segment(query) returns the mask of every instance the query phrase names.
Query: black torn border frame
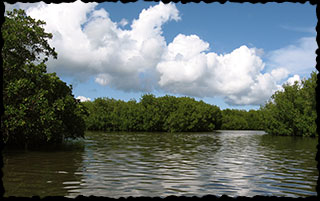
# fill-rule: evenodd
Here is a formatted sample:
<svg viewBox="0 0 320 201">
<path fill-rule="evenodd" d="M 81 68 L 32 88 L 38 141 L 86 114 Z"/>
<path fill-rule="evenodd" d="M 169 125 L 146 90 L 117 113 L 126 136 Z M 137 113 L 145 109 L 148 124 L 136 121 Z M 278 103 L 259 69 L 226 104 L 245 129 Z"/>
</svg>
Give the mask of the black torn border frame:
<svg viewBox="0 0 320 201">
<path fill-rule="evenodd" d="M 4 188 L 2 180 L 3 174 L 2 170 L 3 166 L 3 158 L 1 153 L 0 158 L 0 165 L 1 169 L 0 174 L 1 179 L 0 188 L 0 192 L 1 200 L 5 200 L 9 201 L 16 200 L 42 200 L 44 201 L 59 200 L 63 201 L 68 200 L 99 200 L 97 201 L 106 200 L 133 201 L 140 200 L 171 201 L 192 200 L 215 201 L 225 200 L 229 201 L 234 200 L 259 200 L 294 201 L 298 200 L 315 201 L 320 199 L 320 181 L 318 176 L 317 184 L 316 188 L 317 196 L 312 196 L 304 198 L 291 198 L 287 197 L 265 196 L 259 196 L 259 195 L 252 197 L 239 196 L 234 198 L 224 195 L 220 197 L 213 195 L 207 195 L 200 197 L 195 196 L 191 197 L 179 196 L 169 196 L 164 198 L 156 197 L 134 197 L 130 196 L 126 198 L 122 197 L 118 198 L 99 197 L 93 196 L 86 197 L 81 195 L 73 199 L 60 196 L 49 196 L 41 199 L 38 195 L 31 198 L 23 197 L 12 197 L 4 198 Z M 278 0 L 274 1 L 260 0 L 249 0 L 245 1 L 229 0 L 202 0 L 204 1 L 196 0 L 161 0 L 164 3 L 168 3 L 172 2 L 176 3 L 180 2 L 184 4 L 191 2 L 198 3 L 202 2 L 207 3 L 218 2 L 222 4 L 227 2 L 246 3 L 261 3 L 263 4 L 271 2 L 280 3 L 286 2 L 297 3 L 308 3 L 316 7 L 317 20 L 320 18 L 320 7 L 319 9 L 320 0 Z M 316 99 L 317 117 L 316 121 L 317 127 L 317 133 L 320 134 L 320 84 L 319 86 L 320 78 L 320 67 L 319 63 L 320 58 L 319 56 L 320 52 L 319 45 L 320 38 L 318 33 L 320 25 L 318 20 L 316 27 L 317 34 L 316 39 L 318 46 L 316 53 L 317 54 L 316 59 L 317 63 L 315 68 L 318 70 L 317 76 Z M 39 2 L 41 1 L 29 0 L 5 0 L 1 1 L 0 8 L 1 15 L 0 24 L 2 26 L 4 19 L 4 14 L 5 10 L 4 1 L 7 3 L 13 4 L 17 2 L 28 3 Z M 320 156 L 319 149 L 320 139 L 318 136 L 318 141 L 316 157 L 318 173 L 320 172 Z M 42 2 L 49 3 L 60 3 L 75 2 L 75 0 L 71 1 L 53 0 L 42 0 Z M 137 2 L 137 0 L 107 0 L 107 2 L 112 2 L 130 3 Z M 2 54 L 1 55 L 1 64 L 0 75 L 1 91 L 2 89 L 3 79 Z M 85 3 L 92 2 L 106 2 L 102 0 L 80 0 Z M 4 108 L 2 98 L 1 101 L 1 117 L 3 114 Z M 0 147 L 2 152 L 3 145 L 2 136 L 0 139 Z M 1 33 L 0 47 L 2 51 L 3 39 Z M 159 2 L 160 0 L 143 0 L 147 2 Z"/>
</svg>

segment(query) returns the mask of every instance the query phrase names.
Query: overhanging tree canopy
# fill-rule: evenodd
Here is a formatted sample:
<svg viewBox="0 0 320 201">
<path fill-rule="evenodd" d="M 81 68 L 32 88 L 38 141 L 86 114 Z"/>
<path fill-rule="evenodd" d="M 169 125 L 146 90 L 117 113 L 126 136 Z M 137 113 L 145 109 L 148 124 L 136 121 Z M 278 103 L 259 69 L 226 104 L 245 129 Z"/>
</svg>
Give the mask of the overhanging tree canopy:
<svg viewBox="0 0 320 201">
<path fill-rule="evenodd" d="M 73 138 L 83 136 L 85 128 L 82 116 L 85 110 L 72 94 L 72 89 L 57 77 L 55 73 L 47 73 L 45 63 L 50 56 L 57 59 L 57 54 L 54 49 L 48 43 L 48 39 L 52 39 L 52 34 L 46 33 L 42 27 L 46 22 L 33 19 L 27 15 L 23 10 L 8 11 L 5 17 L 5 21 L 2 26 L 2 34 L 4 41 L 4 45 L 2 50 L 3 64 L 3 101 L 5 111 L 1 118 L 1 130 L 3 134 L 4 143 L 21 146 L 34 146 L 49 143 L 59 143 L 66 137 Z"/>
</svg>

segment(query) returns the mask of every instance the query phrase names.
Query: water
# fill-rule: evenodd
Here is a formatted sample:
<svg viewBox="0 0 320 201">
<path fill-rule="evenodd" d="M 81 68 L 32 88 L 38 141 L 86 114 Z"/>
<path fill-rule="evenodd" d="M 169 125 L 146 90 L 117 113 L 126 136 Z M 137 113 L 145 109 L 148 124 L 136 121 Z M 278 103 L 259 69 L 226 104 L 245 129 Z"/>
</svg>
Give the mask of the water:
<svg viewBox="0 0 320 201">
<path fill-rule="evenodd" d="M 45 151 L 29 151 L 7 150 L 3 153 L 4 161 L 4 171 L 3 183 L 6 191 L 4 196 L 58 196 L 75 197 L 79 195 L 89 196 L 91 195 L 117 198 L 121 197 L 136 196 L 165 197 L 170 195 L 199 196 L 210 194 L 219 196 L 225 194 L 231 196 L 240 196 L 269 195 L 293 197 L 303 197 L 316 195 L 316 183 L 318 176 L 315 159 L 317 139 L 289 137 L 271 136 L 259 131 L 218 131 L 209 133 L 117 133 L 87 132 L 85 140 L 61 147 Z"/>
</svg>

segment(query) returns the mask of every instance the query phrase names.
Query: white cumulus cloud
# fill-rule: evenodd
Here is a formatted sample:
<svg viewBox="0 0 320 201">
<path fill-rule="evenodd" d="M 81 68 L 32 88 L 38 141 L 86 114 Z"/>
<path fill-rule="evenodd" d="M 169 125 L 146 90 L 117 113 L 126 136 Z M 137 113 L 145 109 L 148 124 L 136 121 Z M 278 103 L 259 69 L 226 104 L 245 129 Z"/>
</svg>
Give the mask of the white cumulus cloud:
<svg viewBox="0 0 320 201">
<path fill-rule="evenodd" d="M 261 72 L 264 68 L 265 64 L 259 56 L 262 53 L 258 49 L 245 46 L 241 46 L 230 53 L 219 55 L 213 52 L 205 52 L 209 50 L 209 44 L 198 37 L 194 35 L 187 36 L 180 34 L 169 44 L 163 59 L 157 66 L 157 70 L 161 73 L 159 84 L 163 89 L 172 93 L 184 94 L 192 96 L 205 97 L 224 96 L 226 101 L 230 104 L 240 105 L 251 104 L 263 104 L 278 87 L 277 81 L 284 78 L 287 74 L 286 69 L 276 69 L 272 72 L 272 76 L 268 73 L 262 74 Z"/>
<path fill-rule="evenodd" d="M 289 71 L 287 69 L 283 68 L 275 68 L 277 69 L 273 69 L 271 72 L 271 76 L 275 79 L 273 80 L 279 81 L 283 79 L 288 77 Z"/>
<path fill-rule="evenodd" d="M 173 41 L 173 42 L 169 44 L 161 62 L 157 65 L 157 69 L 161 75 L 159 83 L 161 87 L 166 86 L 172 87 L 175 83 L 181 83 L 185 82 L 188 83 L 192 83 L 198 79 L 202 75 L 206 64 L 205 63 L 206 57 L 202 52 L 208 49 L 209 44 L 203 41 L 196 35 L 186 36 L 180 33 Z"/>
<path fill-rule="evenodd" d="M 91 99 L 87 97 L 82 96 L 79 96 L 75 98 L 80 100 L 80 102 L 92 101 L 91 100 Z"/>
<path fill-rule="evenodd" d="M 76 79 L 85 80 L 94 76 L 97 83 L 110 86 L 125 91 L 151 91 L 158 80 L 151 80 L 146 77 L 151 77 L 157 79 L 157 72 L 153 69 L 159 61 L 166 46 L 165 38 L 162 35 L 162 25 L 166 22 L 172 20 L 180 20 L 179 13 L 174 4 L 167 4 L 159 3 L 158 5 L 142 10 L 138 18 L 133 20 L 130 30 L 121 28 L 127 21 L 122 21 L 119 25 L 111 20 L 107 11 L 103 9 L 96 10 L 97 3 L 84 3 L 80 1 L 72 3 L 53 4 L 37 3 L 30 7 L 25 7 L 27 14 L 36 19 L 44 20 L 47 24 L 45 27 L 46 31 L 53 33 L 53 39 L 49 41 L 58 53 L 58 60 L 49 60 L 48 65 L 48 71 L 53 71 L 62 74 L 75 77 Z"/>
<path fill-rule="evenodd" d="M 298 82 L 298 84 L 301 84 L 301 80 L 299 75 L 295 75 L 291 77 L 286 81 L 287 84 L 292 85 L 296 82 Z"/>
</svg>

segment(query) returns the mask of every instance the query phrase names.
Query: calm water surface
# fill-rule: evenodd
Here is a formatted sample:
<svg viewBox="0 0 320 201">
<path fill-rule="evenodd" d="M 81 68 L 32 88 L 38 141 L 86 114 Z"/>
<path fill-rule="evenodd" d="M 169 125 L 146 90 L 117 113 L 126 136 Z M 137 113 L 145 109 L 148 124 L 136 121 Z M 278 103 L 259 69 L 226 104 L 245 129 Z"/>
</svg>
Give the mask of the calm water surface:
<svg viewBox="0 0 320 201">
<path fill-rule="evenodd" d="M 84 140 L 80 140 L 59 148 L 43 151 L 29 151 L 5 150 L 3 154 L 4 166 L 3 170 L 4 174 L 3 183 L 6 191 L 4 196 L 29 196 L 38 195 L 42 197 L 51 195 L 73 197 L 80 195 L 92 195 L 118 198 L 132 196 L 156 196 L 165 197 L 170 195 L 201 196 L 209 194 L 218 195 L 240 196 L 269 195 L 295 197 L 316 195 L 316 183 L 318 176 L 315 159 L 317 139 L 273 136 L 268 135 L 260 131 L 219 131 L 210 133 L 117 133 L 87 132 Z"/>
</svg>

